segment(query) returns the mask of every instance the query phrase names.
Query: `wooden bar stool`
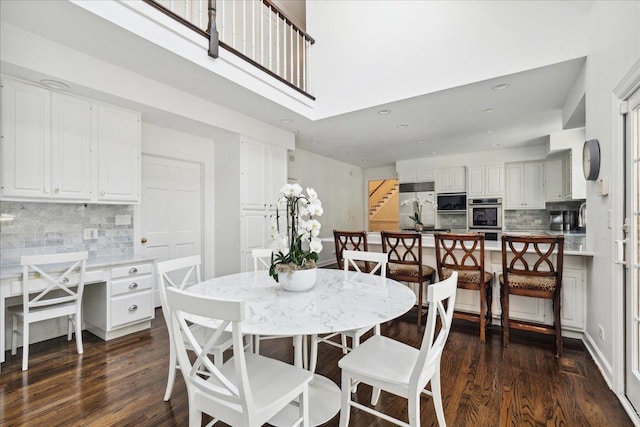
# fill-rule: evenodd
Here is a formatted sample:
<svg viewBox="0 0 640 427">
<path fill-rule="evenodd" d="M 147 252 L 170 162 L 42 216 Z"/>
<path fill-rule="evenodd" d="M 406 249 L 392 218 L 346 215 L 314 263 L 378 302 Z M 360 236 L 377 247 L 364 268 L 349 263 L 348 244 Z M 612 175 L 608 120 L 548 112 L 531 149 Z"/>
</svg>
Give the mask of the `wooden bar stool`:
<svg viewBox="0 0 640 427">
<path fill-rule="evenodd" d="M 417 317 L 417 324 L 420 329 L 422 324 L 423 284 L 424 286 L 435 282 L 435 269 L 427 265 L 423 265 L 422 248 L 422 233 L 410 233 L 381 231 L 382 246 L 383 252 L 387 253 L 389 257 L 388 262 L 387 277 L 398 281 L 414 283 L 418 283 Z"/>
<path fill-rule="evenodd" d="M 501 293 L 501 298 L 503 333 L 503 346 L 509 346 L 509 334 L 510 328 L 519 329 L 552 335 L 556 336 L 557 357 L 562 357 L 563 350 L 560 312 L 561 308 L 561 293 L 563 262 L 564 236 L 518 236 L 502 235 L 502 259 L 503 273 L 499 277 Z M 509 315 L 509 294 L 548 299 L 552 299 L 554 318 L 553 325 L 542 324 L 511 319 Z M 555 265 L 552 259 L 555 254 Z"/>
<path fill-rule="evenodd" d="M 492 284 L 493 275 L 485 270 L 485 236 L 481 233 L 469 233 L 465 234 L 453 233 L 436 233 L 434 237 L 438 276 L 440 281 L 447 279 L 454 271 L 458 271 L 458 278 L 457 287 L 462 289 L 475 290 L 479 291 L 480 308 L 478 314 L 458 311 L 454 311 L 454 318 L 477 322 L 480 326 L 480 342 L 486 342 L 486 328 L 491 324 Z"/>
<path fill-rule="evenodd" d="M 335 249 L 337 263 L 340 270 L 344 268 L 343 250 L 363 251 L 368 251 L 367 240 L 367 236 L 365 231 L 341 231 L 333 229 Z M 357 263 L 360 271 L 368 273 L 372 267 L 367 261 L 362 261 L 358 260 Z M 351 270 L 356 270 L 351 264 L 347 263 L 348 268 Z"/>
</svg>

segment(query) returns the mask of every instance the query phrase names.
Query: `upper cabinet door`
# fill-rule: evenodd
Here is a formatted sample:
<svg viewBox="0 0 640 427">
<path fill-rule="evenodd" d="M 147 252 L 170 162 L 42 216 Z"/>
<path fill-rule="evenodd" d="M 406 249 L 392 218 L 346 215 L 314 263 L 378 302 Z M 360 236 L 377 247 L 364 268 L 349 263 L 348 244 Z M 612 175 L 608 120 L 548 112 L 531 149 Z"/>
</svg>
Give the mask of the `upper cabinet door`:
<svg viewBox="0 0 640 427">
<path fill-rule="evenodd" d="M 126 202 L 140 202 L 140 155 L 141 151 L 140 140 L 140 114 L 103 104 L 98 104 L 98 200 L 103 201 Z"/>
<path fill-rule="evenodd" d="M 485 170 L 484 166 L 474 166 L 472 167 L 468 167 L 468 183 L 467 188 L 469 196 L 480 196 L 485 195 Z"/>
<path fill-rule="evenodd" d="M 2 84 L 1 96 L 2 168 L 2 198 L 44 198 L 51 196 L 51 92 L 45 89 L 6 79 Z"/>
<path fill-rule="evenodd" d="M 268 175 L 267 180 L 269 184 L 267 195 L 267 207 L 270 209 L 276 209 L 277 205 L 277 200 L 280 190 L 287 182 L 287 153 L 286 149 L 273 146 L 269 146 L 269 156 Z"/>
<path fill-rule="evenodd" d="M 485 166 L 485 195 L 491 195 L 502 196 L 504 189 L 504 168 L 501 166 Z"/>
<path fill-rule="evenodd" d="M 267 159 L 267 145 L 262 143 L 242 140 L 241 144 L 241 204 L 243 209 L 263 209 L 267 207 L 267 188 L 268 184 L 265 179 L 267 175 L 268 162 Z"/>
<path fill-rule="evenodd" d="M 52 93 L 52 148 L 51 152 L 52 180 L 52 197 L 68 199 L 73 199 L 90 201 L 92 196 L 91 167 L 92 132 L 92 112 L 91 103 L 85 99 L 54 93 Z"/>
</svg>

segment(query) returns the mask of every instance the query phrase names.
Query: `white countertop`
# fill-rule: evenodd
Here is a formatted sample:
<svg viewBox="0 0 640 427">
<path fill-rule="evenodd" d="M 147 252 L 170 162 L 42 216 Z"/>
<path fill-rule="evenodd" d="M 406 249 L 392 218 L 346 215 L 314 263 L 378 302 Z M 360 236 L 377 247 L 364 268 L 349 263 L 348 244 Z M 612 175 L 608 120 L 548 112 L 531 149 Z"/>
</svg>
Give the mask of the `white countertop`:
<svg viewBox="0 0 640 427">
<path fill-rule="evenodd" d="M 126 255 L 121 255 L 89 257 L 87 261 L 87 269 L 93 269 L 105 267 L 105 268 L 125 264 L 155 261 L 154 257 L 140 255 L 138 254 L 128 254 Z M 22 266 L 15 264 L 13 265 L 3 265 L 0 269 L 0 279 L 16 279 L 22 277 Z M 51 271 L 56 271 L 54 266 Z"/>
</svg>

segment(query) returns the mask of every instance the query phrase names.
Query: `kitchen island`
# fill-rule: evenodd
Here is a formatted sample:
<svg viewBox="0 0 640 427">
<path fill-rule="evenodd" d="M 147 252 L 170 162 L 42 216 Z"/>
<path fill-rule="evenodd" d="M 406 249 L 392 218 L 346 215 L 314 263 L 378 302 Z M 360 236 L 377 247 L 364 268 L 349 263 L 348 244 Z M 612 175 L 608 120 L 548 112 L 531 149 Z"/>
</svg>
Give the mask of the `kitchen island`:
<svg viewBox="0 0 640 427">
<path fill-rule="evenodd" d="M 586 246 L 586 237 L 579 235 L 565 234 L 565 240 L 561 308 L 561 317 L 563 336 L 580 338 L 585 329 L 586 297 L 586 284 L 587 270 L 595 252 Z M 510 306 L 510 314 L 511 318 L 553 324 L 553 312 L 550 300 L 512 295 L 509 302 Z M 500 290 L 498 277 L 502 272 L 502 250 L 500 241 L 485 241 L 485 269 L 493 275 L 493 283 L 492 320 L 494 324 L 500 324 L 501 309 L 500 304 Z M 456 301 L 456 310 L 479 313 L 479 302 L 478 291 L 458 289 Z M 424 233 L 422 243 L 423 263 L 436 269 L 435 245 L 432 233 Z M 368 247 L 370 251 L 382 251 L 380 234 L 376 232 L 370 232 L 367 236 Z M 511 234 L 545 234 L 545 231 L 518 231 Z M 334 239 L 326 238 L 326 244 Z"/>
</svg>

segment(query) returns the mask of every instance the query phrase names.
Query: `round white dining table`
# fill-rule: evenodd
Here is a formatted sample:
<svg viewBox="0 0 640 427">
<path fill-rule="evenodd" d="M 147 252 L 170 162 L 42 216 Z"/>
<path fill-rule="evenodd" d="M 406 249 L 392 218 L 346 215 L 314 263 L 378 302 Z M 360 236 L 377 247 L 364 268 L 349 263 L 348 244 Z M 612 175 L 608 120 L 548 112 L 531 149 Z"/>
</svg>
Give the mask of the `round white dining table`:
<svg viewBox="0 0 640 427">
<path fill-rule="evenodd" d="M 189 292 L 218 299 L 241 300 L 245 302 L 246 316 L 242 324 L 243 333 L 254 335 L 293 335 L 297 341 L 294 356 L 294 365 L 302 367 L 302 337 L 309 335 L 319 335 L 371 326 L 394 319 L 407 312 L 414 306 L 416 299 L 415 294 L 407 286 L 390 279 L 363 273 L 319 268 L 316 283 L 312 289 L 302 292 L 291 292 L 283 290 L 277 282 L 264 271 L 239 273 L 206 280 L 188 287 Z M 315 374 L 309 389 L 310 425 L 319 425 L 331 419 L 340 409 L 340 388 L 328 378 Z M 275 425 L 286 425 L 289 419 L 297 419 L 298 411 L 294 406 L 284 411 L 268 422 Z"/>
</svg>

